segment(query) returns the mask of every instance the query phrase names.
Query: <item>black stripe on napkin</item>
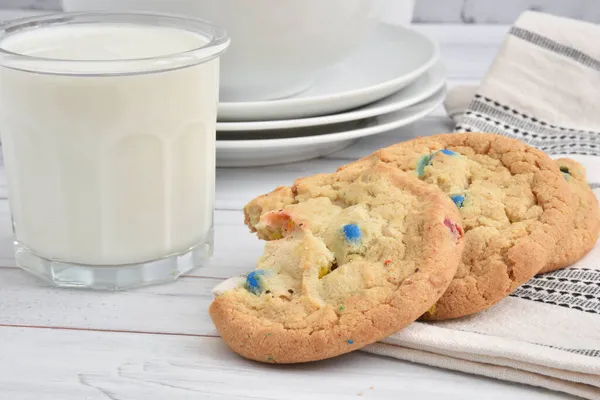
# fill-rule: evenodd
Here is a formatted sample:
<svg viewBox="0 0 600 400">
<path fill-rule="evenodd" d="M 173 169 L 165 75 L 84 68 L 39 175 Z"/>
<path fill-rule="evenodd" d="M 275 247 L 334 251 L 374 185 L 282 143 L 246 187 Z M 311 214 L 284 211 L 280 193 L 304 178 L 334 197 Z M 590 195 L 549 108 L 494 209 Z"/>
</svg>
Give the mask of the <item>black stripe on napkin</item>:
<svg viewBox="0 0 600 400">
<path fill-rule="evenodd" d="M 578 140 L 568 139 L 562 140 L 558 139 L 554 140 L 543 140 L 539 137 L 549 137 L 550 135 L 542 135 L 522 130 L 498 120 L 492 119 L 488 117 L 464 116 L 460 124 L 455 127 L 456 131 L 479 132 L 491 132 L 517 139 L 541 150 L 549 154 L 561 154 L 600 155 L 600 144 L 584 140 Z"/>
<path fill-rule="evenodd" d="M 600 132 L 579 130 L 555 125 L 523 113 L 513 108 L 487 97 L 476 94 L 468 109 L 460 118 L 458 124 L 454 130 L 458 132 L 468 132 L 479 131 L 495 133 L 520 140 L 532 146 L 551 154 L 575 154 L 600 156 Z"/>
<path fill-rule="evenodd" d="M 600 350 L 594 349 L 581 349 L 567 348 L 548 345 L 543 345 L 543 346 L 558 350 L 564 351 L 575 354 L 580 355 L 597 358 L 600 358 Z"/>
<path fill-rule="evenodd" d="M 512 126 L 539 136 L 541 140 L 561 140 L 572 139 L 570 140 L 580 139 L 592 141 L 600 144 L 600 132 L 587 131 L 561 127 L 551 124 L 546 123 L 535 118 L 531 118 L 524 114 L 515 114 L 515 110 L 503 105 L 495 106 L 481 98 L 476 97 L 471 103 L 468 111 L 464 115 L 478 115 L 476 114 L 486 115 L 496 120 L 503 121 Z"/>
<path fill-rule="evenodd" d="M 475 118 L 466 116 L 461 119 L 461 123 L 455 127 L 455 132 L 490 132 L 517 139 L 527 144 L 537 148 L 549 154 L 568 154 L 591 155 L 600 156 L 600 149 L 596 144 L 592 144 L 585 142 L 565 140 L 558 140 L 541 143 L 528 132 L 520 130 L 511 126 L 507 129 L 502 128 L 505 124 L 502 122 L 493 120 L 487 121 L 483 118 Z"/>
<path fill-rule="evenodd" d="M 513 26 L 510 30 L 509 33 L 514 36 L 557 54 L 567 57 L 583 65 L 591 68 L 600 71 L 600 61 L 576 49 L 559 43 L 553 40 L 541 35 L 522 28 Z"/>
<path fill-rule="evenodd" d="M 581 268 L 568 268 L 537 276 L 535 277 L 517 289 L 510 296 L 558 306 L 593 314 L 600 314 L 600 270 Z"/>
<path fill-rule="evenodd" d="M 534 117 L 528 115 L 506 105 L 487 97 L 483 96 L 479 94 L 474 94 L 474 101 L 484 102 L 495 108 L 499 110 L 501 109 L 508 114 L 515 115 L 525 120 L 528 120 L 545 128 L 553 129 L 562 132 L 579 132 L 591 134 L 598 135 L 600 131 L 587 131 L 579 130 L 572 128 L 564 127 L 552 124 Z"/>
</svg>

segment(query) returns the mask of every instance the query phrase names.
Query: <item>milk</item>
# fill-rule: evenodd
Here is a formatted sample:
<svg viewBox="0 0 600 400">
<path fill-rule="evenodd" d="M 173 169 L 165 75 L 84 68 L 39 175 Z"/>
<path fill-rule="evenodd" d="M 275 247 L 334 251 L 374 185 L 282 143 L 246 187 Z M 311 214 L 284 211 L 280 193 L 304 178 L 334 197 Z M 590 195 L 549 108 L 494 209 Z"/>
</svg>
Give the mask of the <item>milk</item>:
<svg viewBox="0 0 600 400">
<path fill-rule="evenodd" d="M 196 246 L 211 243 L 215 176 L 215 129 L 218 88 L 218 58 L 182 68 L 172 67 L 166 57 L 164 61 L 166 71 L 118 74 L 128 62 L 114 63 L 110 60 L 157 58 L 189 51 L 205 45 L 208 39 L 196 33 L 177 28 L 119 23 L 48 26 L 16 33 L 1 40 L 0 47 L 5 50 L 34 57 L 61 60 L 55 65 L 19 60 L 29 71 L 0 67 L 0 128 L 16 242 L 42 258 L 80 264 L 113 266 L 146 262 L 184 253 Z M 91 65 L 81 60 L 106 60 Z M 98 73 L 89 75 L 94 67 Z"/>
</svg>

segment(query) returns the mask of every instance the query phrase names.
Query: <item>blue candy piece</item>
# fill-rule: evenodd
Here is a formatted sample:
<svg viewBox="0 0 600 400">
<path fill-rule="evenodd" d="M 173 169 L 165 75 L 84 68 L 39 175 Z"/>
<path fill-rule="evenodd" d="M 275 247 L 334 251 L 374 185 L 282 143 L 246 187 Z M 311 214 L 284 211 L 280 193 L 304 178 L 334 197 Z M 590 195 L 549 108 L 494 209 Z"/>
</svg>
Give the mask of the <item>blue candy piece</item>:
<svg viewBox="0 0 600 400">
<path fill-rule="evenodd" d="M 264 274 L 264 270 L 256 270 L 251 272 L 247 275 L 246 280 L 245 288 L 249 291 L 256 295 L 260 294 L 262 290 L 261 278 Z"/>
<path fill-rule="evenodd" d="M 345 239 L 351 242 L 355 242 L 360 240 L 362 234 L 359 226 L 355 224 L 346 224 L 348 225 L 344 225 L 342 229 Z"/>
<path fill-rule="evenodd" d="M 432 154 L 428 155 L 422 156 L 417 163 L 416 169 L 417 175 L 418 177 L 422 177 L 424 174 L 424 168 L 429 165 L 431 164 L 433 158 L 438 152 L 433 152 Z M 449 156 L 455 156 L 458 154 L 453 151 L 445 149 L 443 149 L 438 151 L 442 153 Z"/>
<path fill-rule="evenodd" d="M 430 164 L 432 156 L 430 155 L 424 155 L 418 160 L 416 168 L 417 176 L 421 178 L 424 174 L 424 168 L 428 165 Z"/>
<path fill-rule="evenodd" d="M 443 150 L 440 150 L 440 152 L 446 155 L 453 156 L 457 155 L 456 154 L 456 153 L 450 150 L 445 149 L 441 149 Z"/>
<path fill-rule="evenodd" d="M 450 196 L 452 200 L 458 208 L 461 208 L 463 205 L 464 200 L 464 196 L 460 195 L 453 195 L 451 196 Z"/>
<path fill-rule="evenodd" d="M 347 342 L 350 346 L 351 345 L 355 342 L 351 339 L 348 339 Z"/>
</svg>

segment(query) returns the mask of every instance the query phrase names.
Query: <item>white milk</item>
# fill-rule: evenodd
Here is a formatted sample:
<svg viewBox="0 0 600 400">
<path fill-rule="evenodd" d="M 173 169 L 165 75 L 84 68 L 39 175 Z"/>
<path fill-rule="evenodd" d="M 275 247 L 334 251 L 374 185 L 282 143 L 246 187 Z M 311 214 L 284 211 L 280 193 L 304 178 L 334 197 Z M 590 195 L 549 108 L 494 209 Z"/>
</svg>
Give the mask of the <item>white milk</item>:
<svg viewBox="0 0 600 400">
<path fill-rule="evenodd" d="M 187 251 L 194 246 L 211 240 L 215 171 L 215 131 L 218 76 L 218 57 L 205 63 L 164 72 L 122 76 L 89 76 L 55 75 L 0 68 L 0 127 L 16 240 L 43 258 L 90 265 L 115 265 L 144 262 Z M 191 32 L 167 27 L 119 24 L 100 24 L 96 26 L 83 25 L 49 26 L 15 34 L 2 40 L 0 47 L 12 52 L 46 58 L 69 60 L 111 60 L 156 57 L 192 50 L 206 44 L 206 38 Z M 83 63 L 73 62 L 60 67 L 69 72 L 77 71 Z M 110 73 L 111 62 L 102 67 Z"/>
</svg>

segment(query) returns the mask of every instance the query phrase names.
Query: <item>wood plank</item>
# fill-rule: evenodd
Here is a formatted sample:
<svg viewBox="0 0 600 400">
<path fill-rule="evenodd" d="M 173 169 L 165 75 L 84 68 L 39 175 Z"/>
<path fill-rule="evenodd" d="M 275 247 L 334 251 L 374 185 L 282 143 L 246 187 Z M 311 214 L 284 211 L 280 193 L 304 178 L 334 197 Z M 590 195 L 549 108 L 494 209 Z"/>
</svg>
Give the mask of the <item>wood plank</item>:
<svg viewBox="0 0 600 400">
<path fill-rule="evenodd" d="M 544 399 L 570 399 L 571 397 L 539 389 L 505 383 L 413 364 L 357 352 L 327 361 L 291 366 L 282 366 L 262 364 L 242 359 L 229 351 L 220 339 L 196 337 L 40 329 L 31 329 L 0 327 L 0 391 L 2 398 L 24 400 L 88 400 L 221 399 L 345 399 L 370 398 L 385 399 L 416 398 L 421 400 L 458 399 L 464 400 L 495 399 L 531 400 Z"/>
<path fill-rule="evenodd" d="M 257 260 L 262 254 L 264 246 L 264 241 L 258 239 L 255 234 L 249 232 L 249 230 L 243 223 L 244 219 L 242 211 L 217 211 L 215 214 L 215 249 L 213 257 L 205 267 L 196 270 L 189 274 L 195 276 L 204 276 L 225 278 L 246 273 L 255 268 Z"/>
<path fill-rule="evenodd" d="M 183 278 L 172 284 L 153 286 L 131 291 L 115 293 L 56 288 L 18 269 L 0 269 L 0 325 L 64 327 L 70 328 L 142 332 L 151 332 L 217 336 L 207 311 L 209 305 L 212 300 L 211 289 L 220 281 L 213 279 Z"/>
</svg>

